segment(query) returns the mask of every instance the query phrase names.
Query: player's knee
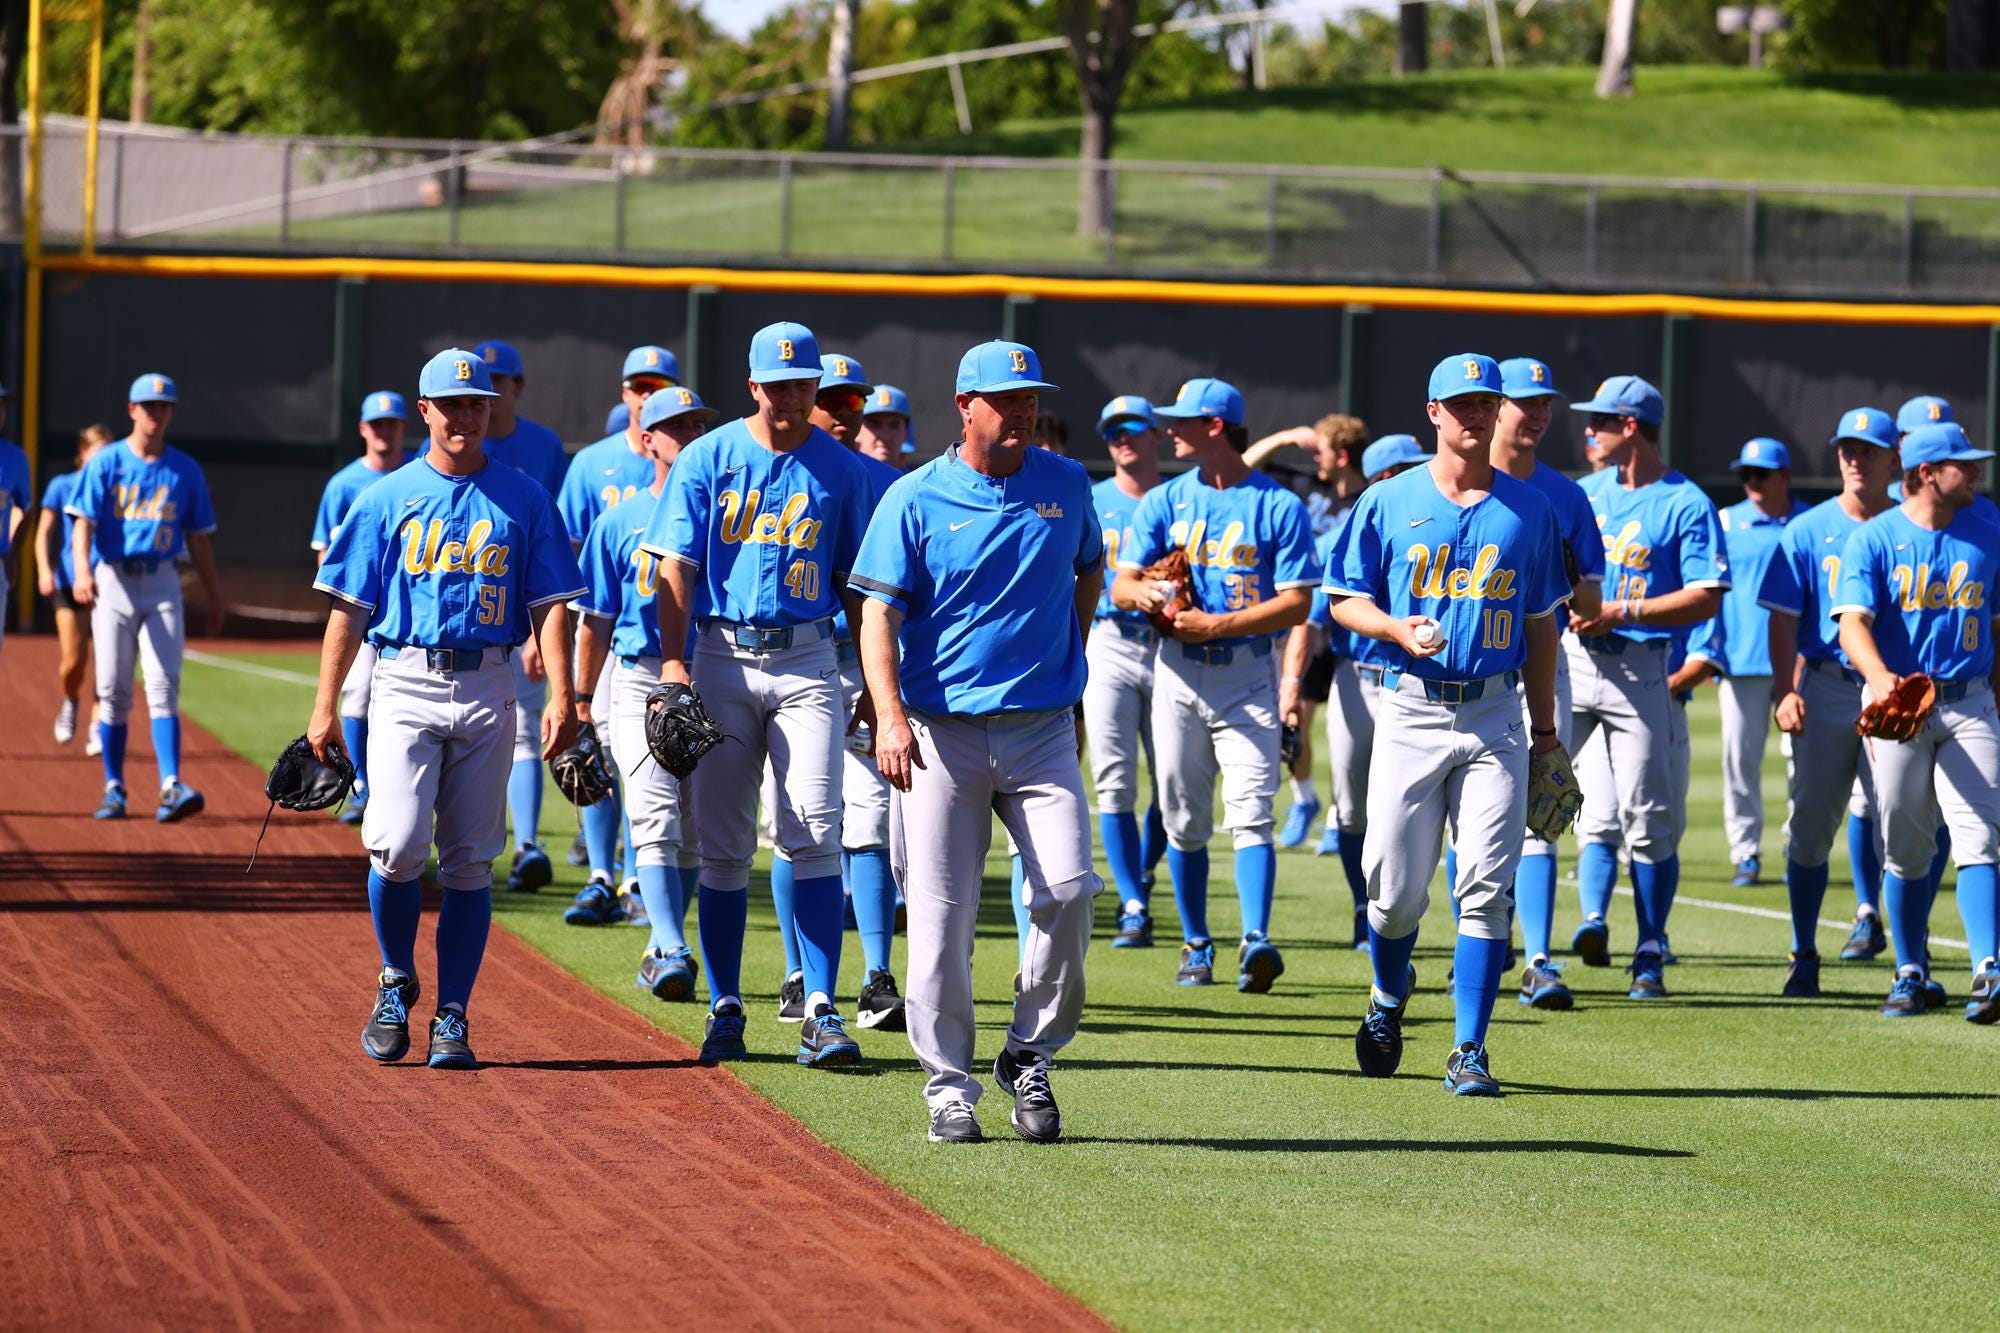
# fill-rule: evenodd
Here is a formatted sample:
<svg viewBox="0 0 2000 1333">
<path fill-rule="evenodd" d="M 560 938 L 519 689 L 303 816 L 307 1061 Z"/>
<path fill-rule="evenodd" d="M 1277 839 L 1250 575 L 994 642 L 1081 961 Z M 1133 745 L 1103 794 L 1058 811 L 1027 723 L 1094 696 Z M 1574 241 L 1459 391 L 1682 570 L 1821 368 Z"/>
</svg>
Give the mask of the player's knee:
<svg viewBox="0 0 2000 1333">
<path fill-rule="evenodd" d="M 1271 823 L 1267 822 L 1245 827 L 1236 827 L 1231 830 L 1233 846 L 1237 851 L 1245 848 L 1274 845 L 1275 839 Z"/>
<path fill-rule="evenodd" d="M 1427 898 L 1421 895 L 1372 897 L 1368 911 L 1371 927 L 1385 939 L 1401 939 L 1417 931 L 1428 904 Z"/>
<path fill-rule="evenodd" d="M 750 866 L 749 861 L 703 855 L 700 859 L 700 883 L 702 887 L 717 891 L 730 892 L 746 891 L 748 885 Z"/>
<path fill-rule="evenodd" d="M 641 841 L 635 851 L 635 865 L 640 868 L 674 866 L 676 849 L 668 841 Z"/>
<path fill-rule="evenodd" d="M 429 858 L 427 845 L 412 847 L 406 843 L 370 848 L 371 867 L 386 880 L 399 883 L 419 878 Z M 382 817 L 371 810 L 370 822 L 378 822 Z"/>
<path fill-rule="evenodd" d="M 1507 895 L 1495 886 L 1477 885 L 1467 890 L 1460 898 L 1458 933 L 1474 938 L 1488 940 L 1506 939 L 1511 931 Z"/>
<path fill-rule="evenodd" d="M 1101 782 L 1095 787 L 1097 813 L 1114 815 L 1135 813 L 1137 803 L 1137 792 L 1132 787 Z"/>
</svg>

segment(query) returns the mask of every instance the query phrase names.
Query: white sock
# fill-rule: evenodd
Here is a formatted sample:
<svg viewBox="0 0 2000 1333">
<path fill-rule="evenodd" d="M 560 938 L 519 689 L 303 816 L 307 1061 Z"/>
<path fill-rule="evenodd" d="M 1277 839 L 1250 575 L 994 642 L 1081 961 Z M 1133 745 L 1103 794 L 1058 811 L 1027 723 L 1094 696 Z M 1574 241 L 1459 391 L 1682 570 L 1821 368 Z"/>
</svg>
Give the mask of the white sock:
<svg viewBox="0 0 2000 1333">
<path fill-rule="evenodd" d="M 819 1007 L 823 1005 L 832 1007 L 831 997 L 824 992 L 815 990 L 808 995 L 805 1004 L 805 1012 L 809 1017 L 816 1015 Z"/>
<path fill-rule="evenodd" d="M 1318 801 L 1314 778 L 1308 777 L 1303 779 L 1293 778 L 1290 783 L 1294 801 L 1301 803 L 1314 803 Z"/>
<path fill-rule="evenodd" d="M 717 998 L 712 1002 L 711 1009 L 712 1013 L 728 1005 L 735 1005 L 741 1009 L 742 1003 L 739 997 L 733 994 Z"/>
<path fill-rule="evenodd" d="M 1378 988 L 1371 986 L 1372 998 L 1379 1007 L 1386 1009 L 1399 1009 L 1403 1002 L 1398 998 L 1387 995 Z"/>
<path fill-rule="evenodd" d="M 1135 897 L 1126 901 L 1123 905 L 1122 910 L 1125 915 L 1136 915 L 1145 911 L 1146 907 L 1144 903 Z"/>
<path fill-rule="evenodd" d="M 1877 915 L 1877 910 L 1871 905 L 1863 903 L 1859 905 L 1857 911 L 1857 919 L 1874 919 Z"/>
</svg>

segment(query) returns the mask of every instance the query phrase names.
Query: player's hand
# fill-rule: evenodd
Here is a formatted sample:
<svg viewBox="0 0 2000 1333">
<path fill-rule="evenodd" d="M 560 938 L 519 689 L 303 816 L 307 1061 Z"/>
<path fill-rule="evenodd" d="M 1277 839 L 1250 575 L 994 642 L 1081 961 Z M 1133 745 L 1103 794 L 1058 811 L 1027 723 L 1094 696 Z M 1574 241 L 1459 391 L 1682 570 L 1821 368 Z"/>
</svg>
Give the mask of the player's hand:
<svg viewBox="0 0 2000 1333">
<path fill-rule="evenodd" d="M 913 769 L 925 768 L 913 730 L 906 718 L 899 717 L 884 725 L 878 724 L 874 733 L 875 743 L 874 754 L 879 772 L 896 790 L 908 792 L 911 787 Z"/>
<path fill-rule="evenodd" d="M 660 679 L 661 683 L 691 686 L 692 682 L 685 662 L 678 659 L 663 660 Z"/>
<path fill-rule="evenodd" d="M 574 743 L 579 724 L 577 710 L 569 706 L 568 701 L 551 701 L 541 718 L 542 757 L 544 761 L 569 748 Z"/>
<path fill-rule="evenodd" d="M 1536 735 L 1531 738 L 1531 754 L 1542 754 L 1560 747 L 1560 736 L 1552 733 L 1545 735 Z"/>
<path fill-rule="evenodd" d="M 1599 637 L 1610 632 L 1614 623 L 1609 614 L 1609 606 L 1614 604 L 1607 604 L 1606 611 L 1595 617 L 1583 617 L 1571 612 L 1569 624 L 1571 632 L 1583 637 Z"/>
<path fill-rule="evenodd" d="M 341 738 L 341 729 L 336 710 L 331 702 L 321 704 L 316 702 L 306 733 L 307 739 L 315 756 L 322 762 L 329 762 L 329 747 L 337 747 Z"/>
<path fill-rule="evenodd" d="M 1901 678 L 1894 673 L 1883 670 L 1868 677 L 1866 681 L 1866 692 L 1863 698 L 1863 705 L 1874 701 L 1888 698 L 1893 695 Z"/>
<path fill-rule="evenodd" d="M 38 572 L 38 590 L 43 598 L 53 598 L 55 591 L 55 583 L 52 571 L 46 568 L 40 568 Z"/>
<path fill-rule="evenodd" d="M 1433 657 L 1442 651 L 1445 641 L 1442 631 L 1429 617 L 1419 615 L 1409 617 L 1394 623 L 1395 642 L 1413 657 L 1419 659 Z M 1424 625 L 1433 625 L 1436 629 L 1428 644 L 1419 644 L 1415 632 Z"/>
<path fill-rule="evenodd" d="M 1156 581 L 1140 579 L 1136 581 L 1137 591 L 1131 594 L 1134 600 L 1134 608 L 1149 615 L 1158 612 L 1178 592 L 1178 585 L 1170 581 Z"/>
<path fill-rule="evenodd" d="M 226 621 L 228 608 L 222 603 L 218 601 L 208 604 L 206 616 L 206 629 L 209 637 L 219 637 L 222 633 Z"/>
<path fill-rule="evenodd" d="M 846 731 L 846 735 L 853 736 L 865 731 L 872 734 L 876 719 L 875 709 L 871 697 L 866 689 L 860 691 Z"/>
<path fill-rule="evenodd" d="M 1195 643 L 1206 642 L 1222 636 L 1226 631 L 1222 617 L 1216 614 L 1191 608 L 1183 610 L 1176 615 L 1173 622 L 1174 636 L 1186 642 Z"/>
<path fill-rule="evenodd" d="M 1797 735 L 1803 733 L 1806 717 L 1806 706 L 1800 693 L 1793 689 L 1778 699 L 1775 706 L 1775 719 L 1779 730 L 1787 734 Z"/>
<path fill-rule="evenodd" d="M 96 590 L 94 576 L 87 570 L 79 569 L 76 573 L 72 587 L 72 598 L 79 606 L 87 609 L 93 606 L 96 600 Z"/>
<path fill-rule="evenodd" d="M 1280 684 L 1278 707 L 1279 715 L 1284 723 L 1295 727 L 1302 725 L 1299 713 L 1300 693 L 1300 685 L 1295 679 L 1288 679 Z"/>
<path fill-rule="evenodd" d="M 523 669 L 530 682 L 542 682 L 546 677 L 546 669 L 541 652 L 534 636 L 530 635 L 522 644 L 519 653 Z"/>
<path fill-rule="evenodd" d="M 591 701 L 578 699 L 575 705 L 575 712 L 579 725 L 586 724 L 594 724 Z"/>
</svg>

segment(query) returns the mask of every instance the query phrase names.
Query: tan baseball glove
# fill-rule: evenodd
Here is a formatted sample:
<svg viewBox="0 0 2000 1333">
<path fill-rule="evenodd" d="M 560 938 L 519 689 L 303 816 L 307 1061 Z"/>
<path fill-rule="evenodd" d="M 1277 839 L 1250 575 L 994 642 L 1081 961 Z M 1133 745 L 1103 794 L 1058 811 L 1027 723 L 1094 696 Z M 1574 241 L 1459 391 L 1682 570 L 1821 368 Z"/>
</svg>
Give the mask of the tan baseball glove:
<svg viewBox="0 0 2000 1333">
<path fill-rule="evenodd" d="M 1201 609 L 1195 589 L 1191 565 L 1185 549 L 1176 547 L 1143 569 L 1139 576 L 1149 583 L 1174 586 L 1165 604 L 1157 611 L 1149 613 L 1149 620 L 1163 633 L 1172 633 L 1174 617 L 1183 610 Z"/>
<path fill-rule="evenodd" d="M 1901 742 L 1915 738 L 1928 722 L 1937 700 L 1936 686 L 1929 676 L 1920 673 L 1899 678 L 1894 690 L 1885 698 L 1870 701 L 1856 718 L 1856 729 L 1859 735 Z"/>
</svg>

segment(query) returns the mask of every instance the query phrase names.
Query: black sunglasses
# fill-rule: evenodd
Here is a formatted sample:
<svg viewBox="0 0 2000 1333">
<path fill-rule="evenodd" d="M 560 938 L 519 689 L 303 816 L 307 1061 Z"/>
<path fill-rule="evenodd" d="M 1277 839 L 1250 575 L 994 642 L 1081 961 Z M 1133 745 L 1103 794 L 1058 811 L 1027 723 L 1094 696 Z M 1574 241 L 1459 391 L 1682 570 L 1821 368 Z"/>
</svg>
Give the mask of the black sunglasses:
<svg viewBox="0 0 2000 1333">
<path fill-rule="evenodd" d="M 1772 474 L 1772 470 L 1759 467 L 1745 467 L 1738 470 L 1742 480 L 1746 482 L 1767 480 Z"/>
</svg>

